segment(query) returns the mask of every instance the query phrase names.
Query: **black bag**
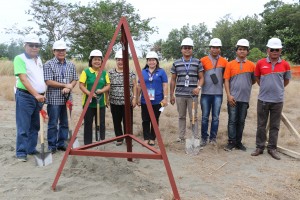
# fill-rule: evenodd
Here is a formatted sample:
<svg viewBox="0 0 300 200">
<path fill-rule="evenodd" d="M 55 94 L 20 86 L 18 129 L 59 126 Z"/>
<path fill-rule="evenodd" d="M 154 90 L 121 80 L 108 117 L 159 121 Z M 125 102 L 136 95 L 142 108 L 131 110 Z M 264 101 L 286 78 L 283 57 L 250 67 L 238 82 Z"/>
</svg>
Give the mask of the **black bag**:
<svg viewBox="0 0 300 200">
<path fill-rule="evenodd" d="M 217 74 L 211 74 L 210 76 L 213 83 L 216 84 L 218 83 L 218 79 L 216 75 Z"/>
</svg>

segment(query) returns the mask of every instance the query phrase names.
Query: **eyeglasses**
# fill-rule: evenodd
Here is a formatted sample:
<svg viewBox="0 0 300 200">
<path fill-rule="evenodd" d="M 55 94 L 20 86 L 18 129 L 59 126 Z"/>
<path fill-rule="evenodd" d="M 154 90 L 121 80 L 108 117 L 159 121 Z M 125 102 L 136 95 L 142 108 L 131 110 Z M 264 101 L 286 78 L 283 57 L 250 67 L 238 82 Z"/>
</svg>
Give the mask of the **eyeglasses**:
<svg viewBox="0 0 300 200">
<path fill-rule="evenodd" d="M 272 49 L 271 47 L 270 52 L 275 52 L 273 51 L 278 52 L 279 52 L 280 49 Z"/>
<path fill-rule="evenodd" d="M 27 45 L 31 48 L 35 47 L 36 48 L 40 48 L 40 45 L 38 44 L 34 44 L 30 43 Z"/>
<path fill-rule="evenodd" d="M 67 50 L 65 49 L 55 49 L 55 51 L 60 52 L 65 52 Z"/>
<path fill-rule="evenodd" d="M 183 46 L 182 49 L 187 50 L 189 50 L 193 48 L 192 46 Z"/>
</svg>

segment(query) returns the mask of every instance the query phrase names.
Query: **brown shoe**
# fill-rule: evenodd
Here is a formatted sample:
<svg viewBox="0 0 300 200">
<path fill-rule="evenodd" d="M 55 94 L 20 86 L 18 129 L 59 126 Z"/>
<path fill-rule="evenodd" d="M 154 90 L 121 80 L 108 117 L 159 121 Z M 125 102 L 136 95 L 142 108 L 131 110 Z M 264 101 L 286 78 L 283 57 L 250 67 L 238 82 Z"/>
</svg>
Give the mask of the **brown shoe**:
<svg viewBox="0 0 300 200">
<path fill-rule="evenodd" d="M 257 149 L 251 153 L 251 156 L 257 156 L 261 154 L 263 154 L 263 150 L 259 148 L 255 148 Z"/>
<path fill-rule="evenodd" d="M 268 152 L 274 159 L 279 160 L 281 159 L 279 155 L 279 154 L 276 149 L 269 149 Z"/>
</svg>

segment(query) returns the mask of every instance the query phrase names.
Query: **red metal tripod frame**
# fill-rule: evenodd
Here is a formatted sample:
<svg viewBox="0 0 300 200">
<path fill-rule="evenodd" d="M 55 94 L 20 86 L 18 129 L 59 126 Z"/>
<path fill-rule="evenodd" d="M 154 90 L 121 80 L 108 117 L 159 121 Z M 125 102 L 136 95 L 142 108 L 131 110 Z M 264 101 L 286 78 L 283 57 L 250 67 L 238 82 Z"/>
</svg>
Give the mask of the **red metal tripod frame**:
<svg viewBox="0 0 300 200">
<path fill-rule="evenodd" d="M 173 193 L 175 199 L 180 200 L 180 197 L 166 152 L 158 126 L 146 87 L 138 60 L 129 28 L 126 18 L 122 17 L 117 27 L 107 51 L 99 72 L 87 100 L 76 126 L 73 134 L 58 170 L 52 185 L 52 189 L 55 190 L 59 179 L 65 164 L 69 155 L 86 156 L 116 157 L 121 158 L 127 158 L 130 162 L 133 158 L 156 159 L 162 159 L 164 163 Z M 121 30 L 121 37 L 123 60 L 124 91 L 125 105 L 125 132 L 128 134 L 121 136 L 87 145 L 73 149 L 71 149 L 77 135 L 90 101 L 95 90 L 105 65 L 108 59 L 120 30 Z M 145 98 L 147 107 L 151 121 L 152 122 L 157 141 L 160 151 L 157 150 L 132 135 L 130 108 L 131 104 L 130 100 L 129 81 L 129 68 L 128 45 L 129 45 L 136 71 L 140 81 L 141 88 Z M 125 138 L 127 146 L 127 152 L 113 152 L 90 150 L 87 149 L 104 144 L 106 144 L 117 140 L 121 138 Z M 132 140 L 134 140 L 153 152 L 155 154 L 137 153 L 132 152 Z"/>
</svg>

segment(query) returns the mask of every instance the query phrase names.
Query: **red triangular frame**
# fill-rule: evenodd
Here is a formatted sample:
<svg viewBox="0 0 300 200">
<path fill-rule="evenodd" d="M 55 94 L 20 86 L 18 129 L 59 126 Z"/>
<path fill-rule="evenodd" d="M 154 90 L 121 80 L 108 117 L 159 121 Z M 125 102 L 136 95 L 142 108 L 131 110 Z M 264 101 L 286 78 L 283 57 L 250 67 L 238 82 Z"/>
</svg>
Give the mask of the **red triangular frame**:
<svg viewBox="0 0 300 200">
<path fill-rule="evenodd" d="M 159 159 L 163 160 L 173 192 L 174 198 L 176 199 L 180 199 L 176 184 L 170 165 L 162 139 L 149 98 L 136 53 L 127 21 L 125 17 L 122 17 L 117 27 L 107 51 L 99 72 L 87 100 L 79 119 L 75 128 L 69 144 L 60 165 L 52 185 L 52 189 L 55 190 L 62 171 L 69 155 L 86 156 L 114 157 L 119 158 L 127 158 L 129 162 L 134 158 L 155 159 Z M 125 103 L 125 135 L 97 142 L 72 149 L 72 146 L 75 140 L 92 96 L 96 88 L 96 84 L 99 80 L 104 67 L 105 66 L 117 37 L 121 29 L 121 39 L 123 54 L 124 91 Z M 132 133 L 131 127 L 130 104 L 129 77 L 129 68 L 128 45 L 129 45 L 132 55 L 134 63 L 140 82 L 143 94 L 144 94 L 151 121 L 152 122 L 158 145 L 160 150 L 152 147 L 136 137 Z M 112 142 L 125 137 L 127 148 L 127 152 L 114 152 L 95 150 L 89 150 L 91 148 Z M 134 140 L 154 153 L 140 153 L 132 152 L 132 140 Z"/>
</svg>

